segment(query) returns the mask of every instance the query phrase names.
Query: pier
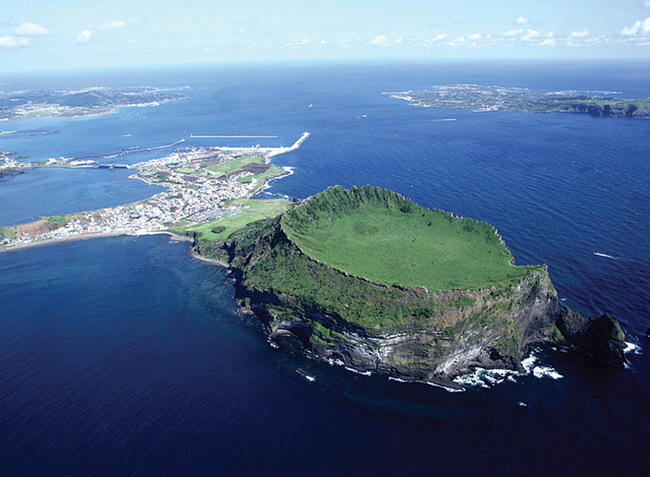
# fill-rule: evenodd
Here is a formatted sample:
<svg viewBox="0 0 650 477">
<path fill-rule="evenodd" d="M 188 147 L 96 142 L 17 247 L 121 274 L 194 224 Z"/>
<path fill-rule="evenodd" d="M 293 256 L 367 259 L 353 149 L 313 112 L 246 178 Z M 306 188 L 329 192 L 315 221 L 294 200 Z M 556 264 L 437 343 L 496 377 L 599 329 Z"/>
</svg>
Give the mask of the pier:
<svg viewBox="0 0 650 477">
<path fill-rule="evenodd" d="M 266 148 L 264 152 L 267 157 L 271 157 L 277 155 L 282 154 L 293 151 L 299 148 L 304 142 L 311 134 L 310 132 L 304 131 L 301 136 L 292 146 L 288 147 L 270 148 Z"/>
<path fill-rule="evenodd" d="M 310 136 L 310 132 L 305 131 L 293 145 L 289 147 L 282 146 L 278 147 L 262 147 L 258 146 L 244 147 L 214 146 L 218 149 L 231 152 L 252 153 L 260 153 L 267 157 L 271 157 L 293 151 L 299 148 L 306 139 Z M 279 136 L 199 136 L 191 135 L 192 138 L 204 137 L 205 138 L 209 137 L 214 138 L 218 137 L 225 138 L 259 138 L 263 137 L 272 138 L 276 138 Z"/>
<path fill-rule="evenodd" d="M 299 148 L 310 135 L 310 132 L 305 131 L 291 146 L 287 147 L 283 146 L 277 147 L 260 147 L 259 145 L 247 147 L 238 147 L 216 146 L 213 148 L 225 151 L 232 152 L 261 154 L 268 158 L 293 151 Z M 98 164 L 94 161 L 79 161 L 79 157 L 74 159 L 79 163 L 74 162 L 70 163 L 71 167 L 76 168 L 120 169 L 138 169 L 137 165 L 132 165 L 120 163 Z M 279 136 L 233 136 L 211 135 L 200 136 L 196 135 L 190 135 L 190 138 L 276 138 Z M 150 151 L 172 147 L 182 143 L 187 139 L 182 139 L 171 144 L 152 148 L 141 149 L 137 148 L 135 151 L 122 152 L 120 155 L 133 152 Z M 107 157 L 99 154 L 94 156 L 83 156 L 86 157 Z"/>
<path fill-rule="evenodd" d="M 131 167 L 127 164 L 100 164 L 96 166 L 96 167 L 100 169 L 127 169 Z"/>
<path fill-rule="evenodd" d="M 263 136 L 243 135 L 195 135 L 191 134 L 189 138 L 234 138 L 259 139 L 278 138 L 278 135 Z"/>
<path fill-rule="evenodd" d="M 309 137 L 311 133 L 306 131 L 301 135 L 301 137 L 289 148 L 289 152 L 299 148 L 305 140 Z"/>
</svg>

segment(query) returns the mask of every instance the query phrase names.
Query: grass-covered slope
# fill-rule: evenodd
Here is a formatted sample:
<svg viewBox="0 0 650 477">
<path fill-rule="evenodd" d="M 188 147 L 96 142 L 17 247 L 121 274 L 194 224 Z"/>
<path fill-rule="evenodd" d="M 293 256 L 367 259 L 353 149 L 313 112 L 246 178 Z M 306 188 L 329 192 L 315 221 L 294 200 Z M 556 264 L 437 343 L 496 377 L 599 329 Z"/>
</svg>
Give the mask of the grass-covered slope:
<svg viewBox="0 0 650 477">
<path fill-rule="evenodd" d="M 110 95 L 101 91 L 93 90 L 80 93 L 72 94 L 65 97 L 61 104 L 65 106 L 76 107 L 95 107 L 108 106 L 117 104 L 117 100 Z"/>
<path fill-rule="evenodd" d="M 252 223 L 231 235 L 222 246 L 226 255 L 220 258 L 227 263 L 235 273 L 239 297 L 263 305 L 268 311 L 279 319 L 283 317 L 300 316 L 302 320 L 310 321 L 312 327 L 319 324 L 307 317 L 316 314 L 326 314 L 367 329 L 386 329 L 416 321 L 423 325 L 428 324 L 443 326 L 450 324 L 476 304 L 471 292 L 446 294 L 444 298 L 430 296 L 415 289 L 404 290 L 400 288 L 383 286 L 345 274 L 309 258 L 287 239 L 279 224 L 280 218 Z"/>
<path fill-rule="evenodd" d="M 346 190 L 337 185 L 315 196 L 282 216 L 282 226 L 289 239 L 311 258 L 343 272 L 386 285 L 397 284 L 406 287 L 425 287 L 432 292 L 442 289 L 476 289 L 515 284 L 536 267 L 514 267 L 512 256 L 491 225 L 475 220 L 455 217 L 445 212 L 423 208 L 393 192 L 368 186 Z"/>
<path fill-rule="evenodd" d="M 276 310 L 275 314 L 299 314 L 304 317 L 317 310 L 366 328 L 384 329 L 413 322 L 445 327 L 463 319 L 490 321 L 510 306 L 515 287 L 523 280 L 534 281 L 548 276 L 543 267 L 515 267 L 511 265 L 511 255 L 488 224 L 465 219 L 454 218 L 449 214 L 423 209 L 398 194 L 382 189 L 367 186 L 362 188 L 354 187 L 348 191 L 340 187 L 333 187 L 313 197 L 275 219 L 253 223 L 234 233 L 214 251 L 213 255 L 228 263 L 242 284 L 241 293 L 256 302 L 276 302 L 273 298 L 258 296 L 256 290 L 283 297 L 291 310 Z M 466 251 L 465 268 L 457 271 L 453 267 L 461 267 L 464 258 L 442 256 L 439 250 L 445 244 L 434 244 L 436 237 L 445 237 L 443 231 L 433 233 L 435 217 L 439 220 L 438 227 L 443 229 L 455 224 L 467 225 L 470 231 L 456 234 L 456 228 L 451 228 L 455 240 L 462 242 L 457 236 L 467 235 L 469 244 L 476 242 L 476 248 L 454 244 L 457 249 Z M 327 236 L 327 223 L 337 230 L 336 223 L 360 216 L 365 219 L 355 228 L 361 232 L 348 245 L 342 231 L 336 239 Z M 381 230 L 392 230 L 392 235 L 377 241 L 373 249 L 364 244 L 363 237 L 379 235 Z M 323 236 L 336 242 L 328 249 L 335 258 L 312 251 L 324 241 Z M 499 260 L 480 262 L 477 250 L 483 250 L 489 255 L 500 255 Z M 414 234 L 408 227 L 417 229 L 417 237 L 430 246 L 421 246 L 409 240 Z M 343 261 L 349 256 L 352 263 L 366 268 L 355 269 Z M 374 216 L 383 223 L 365 221 L 368 216 Z M 481 273 L 481 279 L 472 279 L 473 270 Z M 459 289 L 463 290 L 436 293 L 437 289 Z M 446 265 L 436 267 L 434 260 Z M 480 246 L 481 241 L 489 243 L 487 247 Z M 485 292 L 471 291 L 482 287 Z M 200 253 L 210 252 L 204 246 Z"/>
</svg>

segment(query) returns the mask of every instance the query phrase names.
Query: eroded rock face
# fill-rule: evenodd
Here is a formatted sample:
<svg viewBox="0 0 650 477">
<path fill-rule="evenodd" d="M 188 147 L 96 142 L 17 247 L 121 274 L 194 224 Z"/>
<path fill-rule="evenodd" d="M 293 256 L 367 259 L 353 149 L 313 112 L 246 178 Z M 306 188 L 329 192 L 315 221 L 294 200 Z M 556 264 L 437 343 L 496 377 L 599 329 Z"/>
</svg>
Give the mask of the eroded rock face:
<svg viewBox="0 0 650 477">
<path fill-rule="evenodd" d="M 550 340 L 558 311 L 558 299 L 546 272 L 533 274 L 501 296 L 494 290 L 467 292 L 455 291 L 472 295 L 473 302 L 466 306 L 452 307 L 436 316 L 421 320 L 414 320 L 385 329 L 366 328 L 316 307 L 307 308 L 297 305 L 300 301 L 298 297 L 247 287 L 242 273 L 235 274 L 237 295 L 242 305 L 251 307 L 261 319 L 271 339 L 292 333 L 308 348 L 322 358 L 337 360 L 354 369 L 393 376 L 403 379 L 450 383 L 455 376 L 471 371 L 475 367 L 519 370 L 531 344 Z M 448 291 L 427 295 L 431 302 L 449 300 Z"/>
</svg>

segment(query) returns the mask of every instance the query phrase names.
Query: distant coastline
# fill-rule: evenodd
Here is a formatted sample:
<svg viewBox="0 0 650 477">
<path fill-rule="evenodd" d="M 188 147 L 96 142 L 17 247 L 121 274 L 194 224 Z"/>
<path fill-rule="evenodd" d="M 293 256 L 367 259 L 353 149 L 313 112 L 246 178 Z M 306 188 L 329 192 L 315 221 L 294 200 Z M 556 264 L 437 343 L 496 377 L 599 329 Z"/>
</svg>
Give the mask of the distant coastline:
<svg viewBox="0 0 650 477">
<path fill-rule="evenodd" d="M 393 98 L 403 99 L 417 106 L 451 109 L 471 109 L 476 112 L 495 111 L 503 111 L 549 113 L 565 112 L 589 114 L 593 116 L 614 117 L 636 117 L 643 118 L 650 117 L 650 98 L 639 99 L 615 97 L 619 92 L 609 91 L 596 92 L 582 91 L 552 91 L 542 92 L 519 88 L 509 88 L 498 86 L 485 86 L 473 84 L 433 85 L 424 90 L 389 93 Z"/>
<path fill-rule="evenodd" d="M 45 90 L 8 92 L 4 94 L 5 101 L 0 104 L 0 121 L 41 117 L 59 117 L 92 116 L 110 113 L 121 107 L 131 106 L 142 107 L 157 106 L 161 103 L 188 98 L 186 94 L 180 93 L 187 87 L 170 89 L 147 86 L 138 87 L 118 88 L 94 87 L 77 90 L 73 89 L 61 90 Z"/>
</svg>

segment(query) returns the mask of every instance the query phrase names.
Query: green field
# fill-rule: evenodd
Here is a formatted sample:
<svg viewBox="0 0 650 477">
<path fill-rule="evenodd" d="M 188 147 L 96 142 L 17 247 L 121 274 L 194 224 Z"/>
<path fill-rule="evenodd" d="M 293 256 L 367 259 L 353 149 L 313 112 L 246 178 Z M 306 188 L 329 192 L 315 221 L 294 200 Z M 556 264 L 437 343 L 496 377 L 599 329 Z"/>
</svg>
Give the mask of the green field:
<svg viewBox="0 0 650 477">
<path fill-rule="evenodd" d="M 265 163 L 265 158 L 261 155 L 251 154 L 241 156 L 226 160 L 219 164 L 218 165 L 205 167 L 206 170 L 208 170 L 224 174 L 235 172 L 242 169 L 246 165 L 253 163 L 261 164 Z"/>
<path fill-rule="evenodd" d="M 289 238 L 309 256 L 338 270 L 385 285 L 397 284 L 409 287 L 422 286 L 432 292 L 442 289 L 475 289 L 516 283 L 536 267 L 521 267 L 512 265 L 512 255 L 489 224 L 469 219 L 454 218 L 448 213 L 422 208 L 398 195 L 366 186 L 346 191 L 340 187 L 332 188 L 283 216 L 282 226 Z"/>
<path fill-rule="evenodd" d="M 269 180 L 276 177 L 286 174 L 286 172 L 282 169 L 271 163 L 270 166 L 264 173 L 254 175 L 253 177 L 257 180 L 258 184 L 265 184 Z M 250 176 L 242 178 L 245 180 L 250 178 Z"/>
<path fill-rule="evenodd" d="M 8 226 L 6 227 L 0 227 L 0 237 L 4 237 L 8 239 L 9 240 L 13 240 L 16 238 L 17 234 L 17 227 L 15 226 Z"/>
<path fill-rule="evenodd" d="M 225 175 L 238 172 L 244 170 L 252 164 L 266 164 L 266 160 L 264 156 L 257 154 L 248 154 L 243 156 L 230 159 L 223 162 L 217 165 L 205 167 L 204 169 Z M 239 178 L 238 182 L 251 182 L 254 178 L 261 184 L 272 178 L 284 174 L 283 170 L 271 163 L 270 162 L 268 169 L 263 172 L 258 172 L 251 175 Z"/>
<path fill-rule="evenodd" d="M 254 199 L 236 199 L 225 205 L 232 205 L 238 207 L 239 211 L 235 214 L 228 217 L 219 218 L 212 221 L 187 227 L 183 226 L 173 227 L 170 230 L 180 234 L 188 232 L 196 232 L 199 246 L 214 242 L 218 242 L 225 239 L 235 231 L 241 229 L 250 223 L 260 220 L 275 217 L 286 210 L 292 204 L 289 200 L 282 199 L 258 200 Z M 220 231 L 217 233 L 213 232 L 215 229 Z"/>
</svg>

